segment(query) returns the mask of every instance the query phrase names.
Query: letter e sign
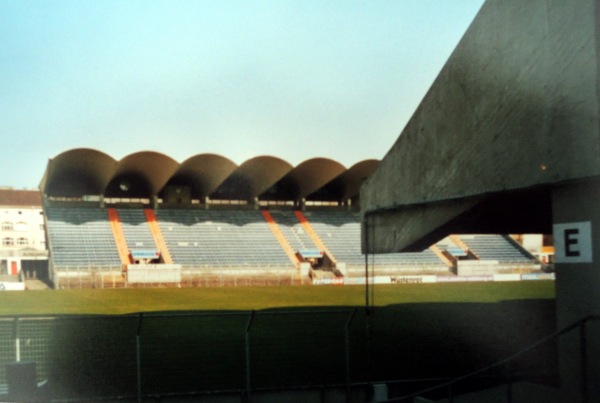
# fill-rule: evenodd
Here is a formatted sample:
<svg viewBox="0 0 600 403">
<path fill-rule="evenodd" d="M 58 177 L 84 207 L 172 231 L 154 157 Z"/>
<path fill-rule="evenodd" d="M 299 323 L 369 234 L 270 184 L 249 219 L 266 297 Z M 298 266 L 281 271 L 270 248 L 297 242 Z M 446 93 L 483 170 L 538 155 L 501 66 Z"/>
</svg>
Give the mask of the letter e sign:
<svg viewBox="0 0 600 403">
<path fill-rule="evenodd" d="M 592 263 L 592 243 L 591 222 L 574 222 L 576 223 L 558 224 L 553 225 L 553 231 L 555 250 L 555 263 Z"/>
</svg>

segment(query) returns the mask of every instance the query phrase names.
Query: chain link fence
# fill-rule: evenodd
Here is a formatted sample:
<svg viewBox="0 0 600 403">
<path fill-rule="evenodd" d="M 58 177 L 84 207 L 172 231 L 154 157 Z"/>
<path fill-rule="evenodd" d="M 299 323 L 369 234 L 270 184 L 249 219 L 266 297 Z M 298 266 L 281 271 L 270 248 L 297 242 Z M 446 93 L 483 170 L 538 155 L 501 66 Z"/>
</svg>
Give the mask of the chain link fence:
<svg viewBox="0 0 600 403">
<path fill-rule="evenodd" d="M 555 331 L 555 309 L 552 301 L 514 301 L 491 304 L 407 304 L 377 307 L 377 311 L 351 307 L 328 308 L 320 307 L 293 308 L 253 311 L 215 311 L 142 313 L 126 315 L 106 315 L 0 316 L 0 401 L 8 382 L 6 369 L 16 361 L 36 363 L 38 383 L 46 380 L 53 402 L 113 400 L 163 400 L 180 397 L 194 399 L 201 395 L 234 395 L 245 401 L 260 400 L 261 394 L 297 390 L 336 390 L 347 398 L 366 384 L 376 381 L 390 384 L 390 396 L 404 396 L 428 386 L 485 368 L 526 347 L 536 340 Z M 556 384 L 557 346 L 554 341 L 540 346 L 527 355 L 510 363 L 510 368 L 496 367 L 484 374 L 490 385 L 506 382 L 507 377 L 540 381 L 552 385 Z M 456 389 L 462 391 L 462 386 L 472 387 L 473 383 L 462 383 Z"/>
<path fill-rule="evenodd" d="M 37 382 L 48 381 L 53 401 L 69 401 L 119 398 L 137 400 L 152 397 L 206 393 L 234 393 L 248 396 L 255 390 L 333 385 L 343 386 L 362 377 L 353 373 L 364 360 L 364 352 L 358 343 L 349 345 L 360 329 L 351 327 L 356 310 L 333 310 L 196 313 L 152 313 L 118 316 L 74 316 L 0 317 L 0 385 L 7 389 L 6 366 L 17 361 L 32 361 L 36 363 Z"/>
</svg>

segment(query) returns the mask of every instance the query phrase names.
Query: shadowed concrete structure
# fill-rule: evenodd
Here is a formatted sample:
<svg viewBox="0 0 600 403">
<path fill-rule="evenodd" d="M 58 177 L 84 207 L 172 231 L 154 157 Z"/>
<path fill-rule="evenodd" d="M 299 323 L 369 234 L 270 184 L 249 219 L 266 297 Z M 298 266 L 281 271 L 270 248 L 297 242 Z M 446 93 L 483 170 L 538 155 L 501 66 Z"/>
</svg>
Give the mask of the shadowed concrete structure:
<svg viewBox="0 0 600 403">
<path fill-rule="evenodd" d="M 555 233 L 557 284 L 558 327 L 563 327 L 587 315 L 600 313 L 600 268 L 596 262 L 600 253 L 600 213 L 597 203 L 600 192 L 600 137 L 598 64 L 600 3 L 595 0 L 554 1 L 550 0 L 487 0 L 394 145 L 361 189 L 361 203 L 363 215 L 363 249 L 368 253 L 420 250 L 450 233 L 488 232 L 515 233 L 536 232 Z M 560 344 L 561 401 L 597 401 L 600 397 L 600 326 L 592 323 L 588 328 L 587 377 L 583 377 L 577 335 L 562 338 Z"/>
</svg>

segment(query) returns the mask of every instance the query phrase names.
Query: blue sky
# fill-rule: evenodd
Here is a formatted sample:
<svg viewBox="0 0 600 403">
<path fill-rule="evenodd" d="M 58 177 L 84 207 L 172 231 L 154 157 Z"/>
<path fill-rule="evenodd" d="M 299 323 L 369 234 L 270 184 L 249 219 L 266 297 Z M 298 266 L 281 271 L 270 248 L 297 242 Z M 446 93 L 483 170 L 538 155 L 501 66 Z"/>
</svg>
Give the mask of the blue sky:
<svg viewBox="0 0 600 403">
<path fill-rule="evenodd" d="M 481 6 L 484 0 L 435 0 L 305 1 L 301 0 L 241 1 L 108 1 L 0 0 L 0 187 L 37 188 L 49 159 L 71 148 L 96 148 L 118 159 L 135 152 L 149 150 L 160 151 L 180 162 L 196 154 L 217 152 L 238 164 L 258 155 L 274 155 L 295 165 L 312 157 L 331 157 L 348 167 L 367 158 L 384 158 Z"/>
</svg>

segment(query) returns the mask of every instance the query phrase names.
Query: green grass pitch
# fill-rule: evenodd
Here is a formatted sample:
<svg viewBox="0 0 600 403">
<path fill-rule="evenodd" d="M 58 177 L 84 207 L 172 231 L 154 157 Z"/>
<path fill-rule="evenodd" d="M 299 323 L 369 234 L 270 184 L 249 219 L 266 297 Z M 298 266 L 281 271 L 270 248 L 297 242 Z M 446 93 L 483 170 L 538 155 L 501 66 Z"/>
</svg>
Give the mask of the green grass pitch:
<svg viewBox="0 0 600 403">
<path fill-rule="evenodd" d="M 195 310 L 208 311 L 257 310 L 278 308 L 321 307 L 359 307 L 365 305 L 365 288 L 360 286 L 314 286 L 274 287 L 198 288 L 186 288 L 180 289 L 164 288 L 100 290 L 96 289 L 12 292 L 0 293 L 0 315 L 102 314 L 121 314 L 143 312 Z M 409 303 L 491 303 L 511 300 L 554 299 L 554 281 L 531 281 L 530 282 L 482 283 L 455 283 L 388 285 L 375 285 L 372 302 L 377 306 L 384 306 Z"/>
</svg>

